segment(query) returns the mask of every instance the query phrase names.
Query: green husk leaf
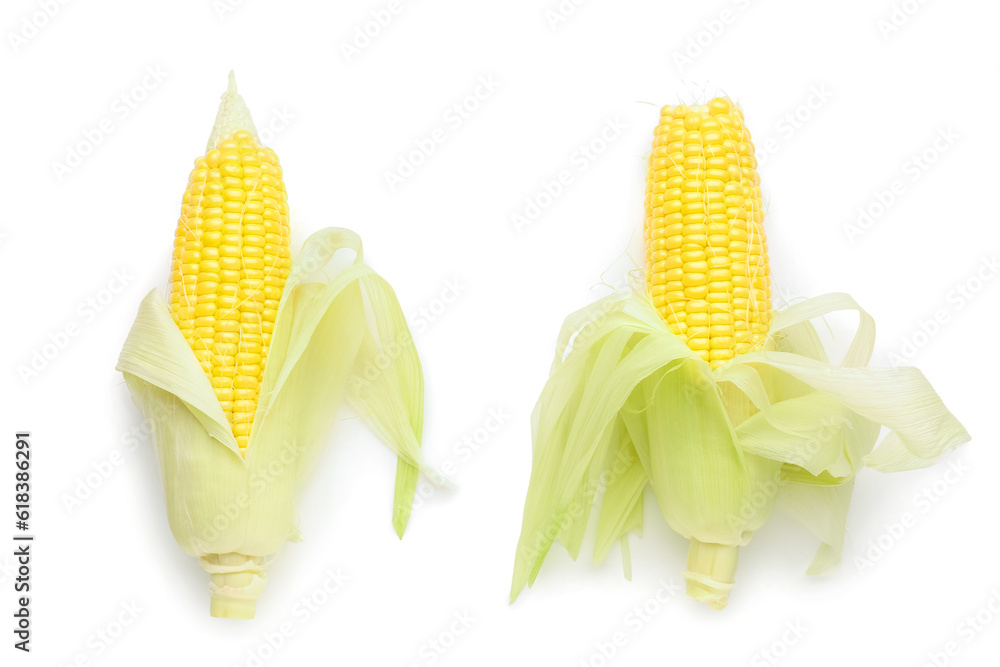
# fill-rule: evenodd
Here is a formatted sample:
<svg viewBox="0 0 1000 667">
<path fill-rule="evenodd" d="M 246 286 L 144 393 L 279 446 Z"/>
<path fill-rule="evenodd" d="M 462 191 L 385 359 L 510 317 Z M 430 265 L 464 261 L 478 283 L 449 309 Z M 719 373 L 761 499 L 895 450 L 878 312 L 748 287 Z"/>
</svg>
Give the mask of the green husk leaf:
<svg viewBox="0 0 1000 667">
<path fill-rule="evenodd" d="M 409 519 L 421 465 L 420 447 L 423 425 L 423 376 L 413 339 L 395 294 L 389 284 L 377 275 L 371 274 L 362 281 L 374 327 L 370 327 L 364 336 L 349 387 L 349 400 L 354 408 L 370 427 L 398 456 L 393 511 L 393 524 L 398 536 L 402 538 Z"/>
<path fill-rule="evenodd" d="M 641 532 L 643 516 L 643 492 L 648 482 L 643 467 L 624 421 L 620 420 L 615 429 L 617 446 L 612 448 L 615 454 L 606 474 L 607 482 L 598 522 L 594 548 L 594 561 L 603 562 L 614 543 L 622 542 L 626 570 L 630 569 L 627 557 L 627 536 L 630 531 Z"/>
<path fill-rule="evenodd" d="M 569 318 L 583 327 L 577 331 L 564 326 L 553 367 L 553 373 L 534 411 L 535 455 L 516 558 L 511 594 L 513 600 L 523 587 L 533 582 L 550 547 L 558 536 L 575 556 L 595 495 L 592 488 L 614 458 L 615 424 L 618 413 L 640 381 L 655 370 L 678 358 L 689 358 L 695 354 L 676 338 L 651 338 L 650 333 L 663 333 L 665 325 L 656 313 L 651 319 L 647 310 L 621 295 L 612 295 L 573 315 Z M 562 352 L 568 349 L 572 352 L 564 360 Z"/>
<path fill-rule="evenodd" d="M 731 517 L 740 515 L 748 503 L 751 483 L 742 451 L 736 444 L 729 418 L 707 364 L 698 360 L 688 359 L 664 371 L 651 397 L 655 408 L 645 411 L 649 429 L 650 465 L 649 476 L 662 513 L 671 527 L 686 538 L 714 544 L 738 545 L 743 542 L 742 530 L 733 524 Z"/>
<path fill-rule="evenodd" d="M 181 332 L 174 322 L 160 290 L 151 290 L 140 304 L 136 319 L 124 344 L 116 369 L 123 373 L 128 381 L 129 376 L 169 392 L 184 403 L 211 437 L 226 447 L 239 458 L 239 447 L 211 384 Z"/>
<path fill-rule="evenodd" d="M 737 438 L 744 451 L 776 461 L 797 465 L 815 476 L 827 471 L 834 477 L 846 478 L 852 476 L 863 466 L 863 459 L 871 450 L 878 436 L 879 427 L 846 407 L 834 397 L 820 392 L 812 392 L 804 396 L 788 399 L 773 405 L 767 413 L 760 412 L 743 422 L 737 429 Z"/>
<path fill-rule="evenodd" d="M 627 533 L 642 528 L 642 490 L 651 482 L 664 516 L 675 530 L 709 551 L 745 544 L 768 517 L 778 495 L 796 506 L 792 510 L 823 543 L 809 572 L 820 572 L 839 561 L 854 476 L 865 463 L 882 470 L 902 470 L 925 465 L 969 438 L 916 369 L 871 370 L 861 367 L 869 361 L 874 341 L 874 321 L 849 297 L 838 293 L 803 301 L 777 313 L 765 349 L 741 356 L 714 371 L 672 334 L 644 294 L 615 294 L 570 315 L 560 334 L 551 375 L 533 412 L 534 458 L 512 581 L 511 599 L 533 582 L 551 545 L 558 539 L 575 558 L 592 505 L 601 502 L 594 556 L 601 561 L 615 541 L 621 541 L 626 570 L 629 574 Z M 837 310 L 857 310 L 859 325 L 845 358 L 836 366 L 830 365 L 811 320 Z M 872 454 L 881 424 L 894 430 Z M 615 461 L 628 461 L 620 475 L 609 473 Z M 593 493 L 596 480 L 608 479 L 604 493 Z M 693 573 L 693 579 L 704 584 L 702 574 Z"/>
<path fill-rule="evenodd" d="M 854 478 L 838 485 L 823 485 L 796 483 L 787 483 L 782 487 L 779 503 L 783 510 L 787 511 L 821 542 L 820 546 L 807 571 L 811 575 L 818 575 L 828 573 L 839 565 L 841 561 L 846 528 L 846 522 L 854 485 Z"/>
<path fill-rule="evenodd" d="M 782 331 L 786 338 L 786 343 L 796 354 L 826 363 L 826 355 L 810 321 L 838 311 L 854 311 L 858 313 L 859 323 L 849 349 L 839 366 L 866 366 L 870 360 L 875 338 L 875 324 L 873 318 L 856 303 L 849 295 L 841 293 L 830 293 L 800 301 L 781 310 L 775 312 L 770 331 L 772 336 Z"/>
<path fill-rule="evenodd" d="M 182 548 L 193 556 L 233 553 L 256 557 L 277 553 L 284 541 L 298 536 L 294 500 L 319 451 L 364 345 L 374 337 L 365 314 L 365 296 L 374 291 L 376 301 L 385 302 L 387 286 L 362 262 L 360 238 L 348 229 L 328 229 L 309 237 L 292 268 L 278 311 L 253 428 L 243 457 L 206 376 L 171 317 L 162 296 L 156 290 L 146 297 L 117 364 L 138 407 L 153 425 L 171 529 Z M 406 323 L 394 315 L 387 320 L 384 307 L 378 307 L 372 328 L 397 334 Z M 410 381 L 406 387 L 407 410 L 422 410 L 422 383 Z M 419 466 L 419 446 L 411 443 L 400 446 L 415 466 Z M 398 414 L 384 418 L 365 415 L 376 423 L 396 424 Z M 419 365 L 413 352 L 403 376 L 413 378 L 412 363 Z M 360 404 L 378 410 L 381 405 L 366 398 Z M 419 416 L 407 415 L 407 423 L 419 425 Z"/>
<path fill-rule="evenodd" d="M 783 374 L 829 395 L 858 414 L 893 430 L 896 436 L 887 438 L 864 462 L 869 466 L 886 472 L 908 470 L 929 466 L 943 455 L 969 440 L 969 435 L 954 416 L 948 410 L 920 371 L 912 367 L 877 369 L 834 367 L 787 352 L 764 352 L 743 355 L 736 363 L 764 365 L 781 373 L 774 377 L 781 379 Z"/>
</svg>

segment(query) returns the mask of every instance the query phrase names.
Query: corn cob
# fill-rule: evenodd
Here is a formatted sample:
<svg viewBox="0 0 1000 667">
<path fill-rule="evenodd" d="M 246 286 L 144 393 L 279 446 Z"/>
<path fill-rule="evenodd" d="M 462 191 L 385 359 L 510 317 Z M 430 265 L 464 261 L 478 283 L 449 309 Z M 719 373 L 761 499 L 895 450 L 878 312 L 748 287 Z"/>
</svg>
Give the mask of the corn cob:
<svg viewBox="0 0 1000 667">
<path fill-rule="evenodd" d="M 250 131 L 242 128 L 215 142 L 194 165 L 184 197 L 175 237 L 168 302 L 175 321 L 208 376 L 242 452 L 248 444 L 278 306 L 291 265 L 287 199 L 278 158 L 273 151 L 260 145 Z"/>
<path fill-rule="evenodd" d="M 400 538 L 407 526 L 419 475 L 424 380 L 405 317 L 390 286 L 363 262 L 361 238 L 343 227 L 318 230 L 301 245 L 295 269 L 291 270 L 287 199 L 280 166 L 274 152 L 260 144 L 249 110 L 230 76 L 207 147 L 191 172 L 178 223 L 167 299 L 155 288 L 144 299 L 117 363 L 131 394 L 151 426 L 159 460 L 171 532 L 182 549 L 198 560 L 210 577 L 211 615 L 226 618 L 252 618 L 266 581 L 268 563 L 298 531 L 294 501 L 324 440 L 323 435 L 337 402 L 345 396 L 398 455 L 392 523 Z"/>
<path fill-rule="evenodd" d="M 643 528 L 645 487 L 651 486 L 665 521 L 689 542 L 686 576 L 688 595 L 718 610 L 726 606 L 735 578 L 738 556 L 780 501 L 822 541 L 808 572 L 820 574 L 839 563 L 855 474 L 866 465 L 884 472 L 916 470 L 970 439 L 917 368 L 882 369 L 866 368 L 874 346 L 874 321 L 846 294 L 829 294 L 790 305 L 772 317 L 767 252 L 754 147 L 740 111 L 728 100 L 717 98 L 704 105 L 663 107 L 649 158 L 645 202 L 645 274 L 642 289 L 610 295 L 566 318 L 550 375 L 533 414 L 534 457 L 511 587 L 511 600 L 534 581 L 551 546 L 558 540 L 577 558 L 599 487 L 603 489 L 593 557 L 599 562 L 619 540 L 627 577 L 631 569 L 627 535 Z M 859 323 L 848 352 L 837 366 L 830 363 L 811 321 L 836 311 L 857 311 Z M 894 432 L 876 446 L 882 425 Z"/>
<path fill-rule="evenodd" d="M 753 145 L 741 111 L 725 99 L 717 98 L 702 106 L 663 106 L 649 161 L 645 203 L 646 285 L 654 305 L 674 333 L 714 368 L 760 344 L 766 336 L 771 315 L 769 272 L 760 191 Z"/>
</svg>

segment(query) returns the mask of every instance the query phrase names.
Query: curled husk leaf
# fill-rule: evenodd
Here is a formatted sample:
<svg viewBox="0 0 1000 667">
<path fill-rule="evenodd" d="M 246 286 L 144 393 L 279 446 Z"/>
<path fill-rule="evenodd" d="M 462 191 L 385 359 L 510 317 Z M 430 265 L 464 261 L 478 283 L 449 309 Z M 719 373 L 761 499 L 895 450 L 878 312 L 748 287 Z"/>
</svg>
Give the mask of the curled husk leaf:
<svg viewBox="0 0 1000 667">
<path fill-rule="evenodd" d="M 830 294 L 805 300 L 776 312 L 767 341 L 759 351 L 743 354 L 714 370 L 669 329 L 639 284 L 632 291 L 613 294 L 567 317 L 561 332 L 551 373 L 533 413 L 534 456 L 514 569 L 510 600 L 534 581 L 552 544 L 558 540 L 576 559 L 593 509 L 599 504 L 593 559 L 602 561 L 616 541 L 621 543 L 626 576 L 630 576 L 628 533 L 642 531 L 644 490 L 649 484 L 670 527 L 691 542 L 686 573 L 689 595 L 716 608 L 724 608 L 733 582 L 737 552 L 766 521 L 776 503 L 784 505 L 821 543 L 808 572 L 821 574 L 840 563 L 848 508 L 856 474 L 865 465 L 887 473 L 925 467 L 970 438 L 917 368 L 867 369 L 874 342 L 874 320 L 846 294 Z M 827 358 L 811 320 L 842 309 L 859 313 L 859 327 L 843 360 L 833 365 Z M 890 432 L 876 447 L 882 425 Z"/>
</svg>

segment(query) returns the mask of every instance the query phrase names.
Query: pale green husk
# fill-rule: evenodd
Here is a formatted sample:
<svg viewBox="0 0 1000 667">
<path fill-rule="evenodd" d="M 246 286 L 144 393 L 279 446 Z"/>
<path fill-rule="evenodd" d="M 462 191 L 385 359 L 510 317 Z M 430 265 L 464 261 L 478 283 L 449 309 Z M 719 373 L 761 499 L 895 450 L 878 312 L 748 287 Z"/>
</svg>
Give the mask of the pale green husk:
<svg viewBox="0 0 1000 667">
<path fill-rule="evenodd" d="M 602 497 L 596 528 L 595 561 L 602 561 L 614 543 L 621 542 L 627 577 L 630 573 L 628 532 L 642 532 L 644 488 L 650 483 L 666 522 L 692 544 L 687 573 L 689 594 L 718 608 L 725 606 L 736 563 L 736 552 L 768 518 L 775 503 L 782 503 L 822 542 L 809 573 L 819 573 L 839 564 L 854 477 L 864 465 L 886 472 L 922 468 L 969 439 L 967 432 L 943 404 L 922 374 L 915 368 L 867 369 L 875 338 L 873 320 L 847 295 L 831 294 L 803 301 L 776 313 L 764 350 L 745 354 L 714 371 L 671 332 L 641 288 L 611 295 L 569 316 L 562 329 L 551 374 L 533 413 L 534 457 L 512 580 L 511 600 L 534 581 L 553 542 L 560 541 L 576 559 L 595 500 Z M 829 363 L 811 320 L 839 310 L 857 310 L 860 325 L 845 358 L 837 365 Z M 881 425 L 891 430 L 876 449 Z"/>
<path fill-rule="evenodd" d="M 315 234 L 304 243 L 287 280 L 277 314 L 257 410 L 244 458 L 208 379 L 174 321 L 159 290 L 145 296 L 118 362 L 134 401 L 153 426 L 170 527 L 179 545 L 213 574 L 213 598 L 242 601 L 256 599 L 264 583 L 264 568 L 286 540 L 298 538 L 294 499 L 326 438 L 340 399 L 345 395 L 357 412 L 398 455 L 392 522 L 400 538 L 407 525 L 421 463 L 423 381 L 420 363 L 407 325 L 392 288 L 363 262 L 360 237 L 347 229 L 330 228 Z"/>
</svg>

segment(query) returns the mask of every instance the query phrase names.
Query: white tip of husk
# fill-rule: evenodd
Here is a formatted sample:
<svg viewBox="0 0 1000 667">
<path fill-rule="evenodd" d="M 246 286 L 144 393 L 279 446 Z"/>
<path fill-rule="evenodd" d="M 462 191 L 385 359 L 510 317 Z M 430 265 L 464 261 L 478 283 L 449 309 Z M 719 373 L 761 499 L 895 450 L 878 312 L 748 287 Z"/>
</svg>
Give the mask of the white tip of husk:
<svg viewBox="0 0 1000 667">
<path fill-rule="evenodd" d="M 206 152 L 216 149 L 221 141 L 238 131 L 245 130 L 251 133 L 255 141 L 260 141 L 249 110 L 243 98 L 238 94 L 234 72 L 230 70 L 227 90 L 222 95 L 214 125 L 207 144 Z"/>
</svg>

